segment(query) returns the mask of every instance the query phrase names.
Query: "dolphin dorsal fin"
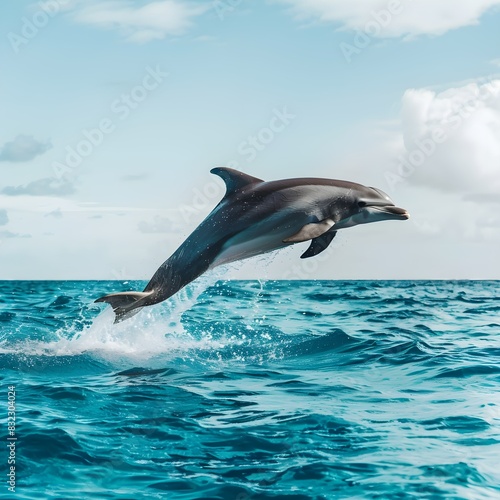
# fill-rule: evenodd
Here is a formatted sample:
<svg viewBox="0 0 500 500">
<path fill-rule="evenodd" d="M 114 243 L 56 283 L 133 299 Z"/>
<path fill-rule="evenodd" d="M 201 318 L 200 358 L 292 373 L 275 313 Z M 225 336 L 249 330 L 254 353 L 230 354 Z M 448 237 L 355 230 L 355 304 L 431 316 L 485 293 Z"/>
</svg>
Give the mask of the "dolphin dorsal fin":
<svg viewBox="0 0 500 500">
<path fill-rule="evenodd" d="M 225 167 L 217 167 L 209 171 L 213 174 L 217 175 L 222 178 L 226 185 L 226 196 L 230 195 L 248 185 L 258 183 L 264 182 L 263 180 L 249 175 L 231 168 Z"/>
</svg>

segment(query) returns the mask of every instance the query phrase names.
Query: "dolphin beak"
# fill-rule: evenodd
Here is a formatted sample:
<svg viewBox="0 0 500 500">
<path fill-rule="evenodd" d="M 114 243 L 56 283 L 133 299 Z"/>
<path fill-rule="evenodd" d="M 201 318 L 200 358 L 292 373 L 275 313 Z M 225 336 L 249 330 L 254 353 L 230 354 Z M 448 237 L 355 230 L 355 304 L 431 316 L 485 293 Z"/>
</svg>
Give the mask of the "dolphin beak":
<svg viewBox="0 0 500 500">
<path fill-rule="evenodd" d="M 384 207 L 380 207 L 381 211 L 394 215 L 399 219 L 404 220 L 406 220 L 410 218 L 410 214 L 404 209 L 399 207 L 393 206 L 382 206 Z"/>
<path fill-rule="evenodd" d="M 401 220 L 406 220 L 410 218 L 409 213 L 405 209 L 391 205 L 368 205 L 369 208 L 383 214 L 387 215 L 386 219 Z"/>
</svg>

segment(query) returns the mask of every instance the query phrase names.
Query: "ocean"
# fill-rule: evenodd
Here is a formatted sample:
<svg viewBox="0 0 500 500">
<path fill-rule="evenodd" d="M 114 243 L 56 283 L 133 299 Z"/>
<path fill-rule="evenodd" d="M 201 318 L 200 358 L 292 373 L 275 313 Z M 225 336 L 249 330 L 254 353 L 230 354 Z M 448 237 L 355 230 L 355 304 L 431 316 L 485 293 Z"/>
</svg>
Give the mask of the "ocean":
<svg viewBox="0 0 500 500">
<path fill-rule="evenodd" d="M 109 292 L 142 289 L 144 282 L 90 281 L 13 281 L 0 283 L 0 340 L 2 445 L 0 499 L 179 499 L 228 500 L 413 499 L 500 499 L 500 281 L 207 281 L 202 279 L 192 284 L 169 301 L 143 311 L 129 320 L 113 326 L 113 313 L 92 301 Z"/>
</svg>

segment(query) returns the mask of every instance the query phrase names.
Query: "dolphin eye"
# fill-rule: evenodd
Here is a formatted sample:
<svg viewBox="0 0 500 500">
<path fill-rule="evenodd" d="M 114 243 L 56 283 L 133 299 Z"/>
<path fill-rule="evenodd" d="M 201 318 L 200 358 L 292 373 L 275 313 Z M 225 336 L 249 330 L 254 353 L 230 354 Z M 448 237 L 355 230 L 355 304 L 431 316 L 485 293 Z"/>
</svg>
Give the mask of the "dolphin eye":
<svg viewBox="0 0 500 500">
<path fill-rule="evenodd" d="M 361 208 L 365 207 L 367 204 L 367 203 L 363 201 L 359 201 L 358 203 L 358 207 Z"/>
</svg>

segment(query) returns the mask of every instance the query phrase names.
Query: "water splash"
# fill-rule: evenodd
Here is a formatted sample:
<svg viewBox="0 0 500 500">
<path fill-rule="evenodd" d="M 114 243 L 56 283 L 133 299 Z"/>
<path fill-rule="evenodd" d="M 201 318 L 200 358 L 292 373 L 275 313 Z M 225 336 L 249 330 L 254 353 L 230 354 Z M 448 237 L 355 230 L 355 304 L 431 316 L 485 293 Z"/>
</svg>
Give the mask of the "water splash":
<svg viewBox="0 0 500 500">
<path fill-rule="evenodd" d="M 0 354 L 22 354 L 26 356 L 75 356 L 83 354 L 90 354 L 106 361 L 122 361 L 126 359 L 135 362 L 143 362 L 161 357 L 165 360 L 193 350 L 206 350 L 217 346 L 218 344 L 202 338 L 194 338 L 192 334 L 185 329 L 182 323 L 182 317 L 197 301 L 200 295 L 217 282 L 223 271 L 209 273 L 182 290 L 169 300 L 155 307 L 145 308 L 133 317 L 120 323 L 114 324 L 114 313 L 108 306 L 81 329 L 83 311 L 79 311 L 79 318 L 57 329 L 52 340 L 40 339 L 24 339 L 17 342 L 9 342 L 4 339 L 0 346 Z"/>
</svg>

